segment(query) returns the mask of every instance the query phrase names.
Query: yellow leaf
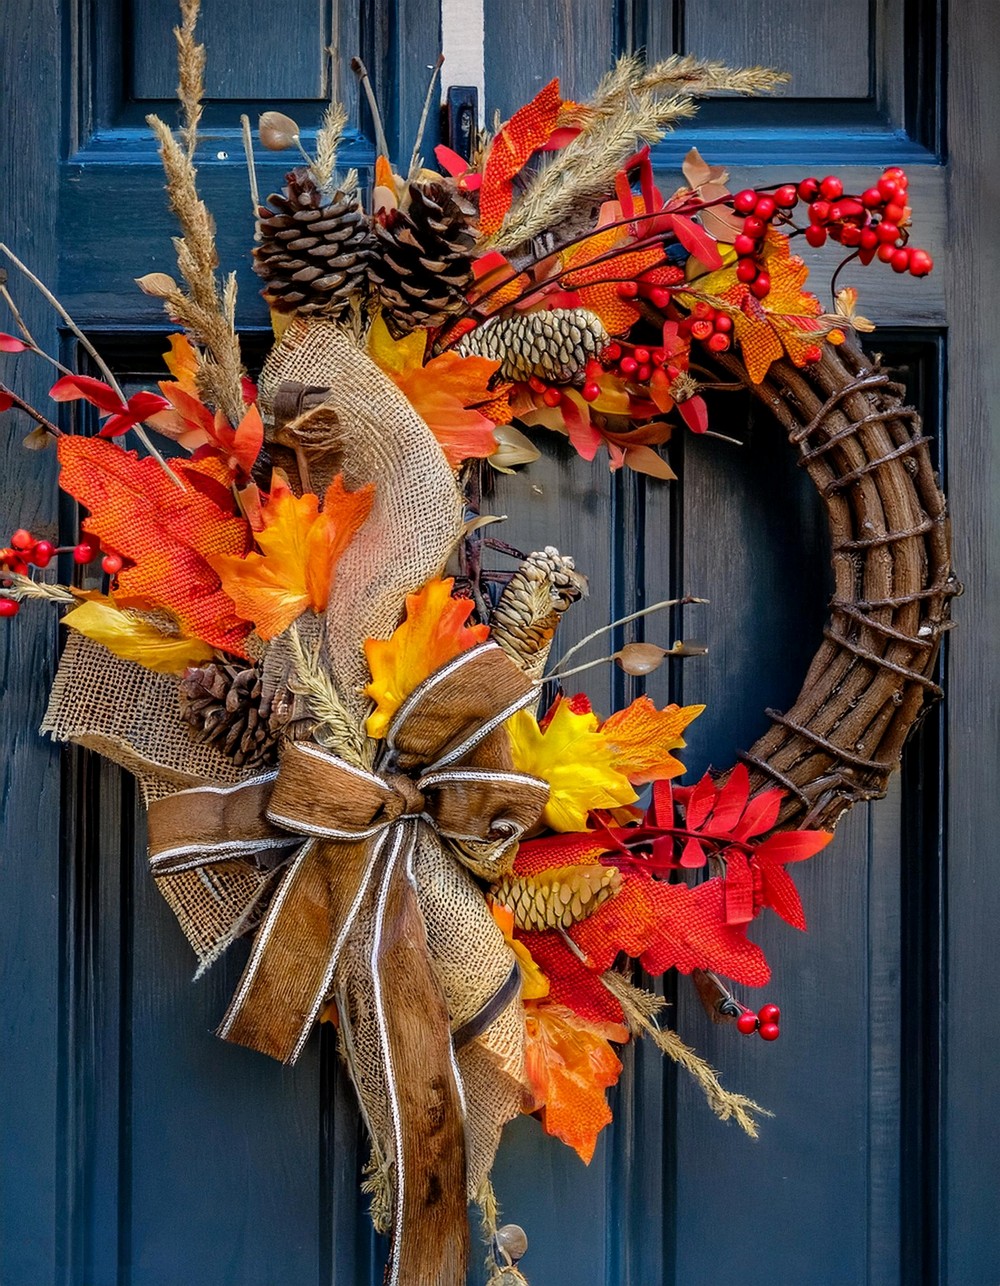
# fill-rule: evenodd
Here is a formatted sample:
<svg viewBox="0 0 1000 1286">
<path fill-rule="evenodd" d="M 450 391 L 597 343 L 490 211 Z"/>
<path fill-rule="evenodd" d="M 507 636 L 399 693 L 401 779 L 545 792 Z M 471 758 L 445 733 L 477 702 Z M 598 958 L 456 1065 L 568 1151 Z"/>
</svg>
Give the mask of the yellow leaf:
<svg viewBox="0 0 1000 1286">
<path fill-rule="evenodd" d="M 606 1037 L 626 1040 L 628 1031 L 614 1024 L 591 1024 L 564 1006 L 546 1003 L 528 1003 L 526 1007 L 525 1077 L 530 1097 L 526 1105 L 527 1112 L 540 1110 L 543 1129 L 575 1149 L 586 1164 L 592 1159 L 599 1133 L 613 1119 L 603 1091 L 617 1082 L 622 1066 Z"/>
<path fill-rule="evenodd" d="M 650 698 L 643 695 L 625 709 L 611 716 L 601 726 L 600 731 L 610 745 L 615 766 L 634 785 L 672 778 L 684 772 L 684 765 L 669 752 L 686 745 L 680 733 L 705 709 L 704 705 L 679 706 L 671 704 L 659 711 Z"/>
<path fill-rule="evenodd" d="M 486 640 L 490 632 L 486 625 L 465 626 L 474 606 L 471 600 L 451 598 L 453 579 L 430 580 L 415 594 L 406 596 L 406 617 L 387 641 L 368 639 L 364 645 L 372 680 L 364 690 L 377 705 L 367 721 L 367 734 L 374 738 L 384 737 L 393 715 L 405 699 L 436 670 L 468 648 Z"/>
<path fill-rule="evenodd" d="M 318 497 L 310 492 L 296 498 L 285 480 L 276 474 L 270 495 L 262 511 L 263 527 L 254 533 L 259 552 L 252 552 L 245 557 L 219 556 L 207 560 L 221 578 L 223 590 L 234 602 L 241 617 L 254 623 L 257 632 L 265 641 L 277 636 L 308 608 L 318 613 L 326 609 L 336 563 L 369 514 L 375 489 L 371 484 L 354 492 L 346 492 L 339 474 L 328 487 L 320 513 Z"/>
<path fill-rule="evenodd" d="M 514 923 L 513 912 L 507 907 L 490 899 L 489 906 L 494 919 L 503 933 L 506 942 L 517 960 L 521 975 L 521 1000 L 543 999 L 549 992 L 549 981 L 537 964 L 525 944 L 513 937 Z"/>
<path fill-rule="evenodd" d="M 168 336 L 169 350 L 163 355 L 165 364 L 174 379 L 187 394 L 196 397 L 200 397 L 196 378 L 199 367 L 198 357 L 187 336 L 181 333 L 176 333 Z"/>
<path fill-rule="evenodd" d="M 370 327 L 369 352 L 374 361 L 390 377 L 431 430 L 453 468 L 467 458 L 485 458 L 497 450 L 492 428 L 497 419 L 509 418 L 510 408 L 503 395 L 509 386 L 489 387 L 500 363 L 476 356 L 463 357 L 449 350 L 424 363 L 427 331 L 417 330 L 397 341 L 392 339 L 380 315 Z"/>
<path fill-rule="evenodd" d="M 152 623 L 136 614 L 117 608 L 111 599 L 90 599 L 75 607 L 62 618 L 62 623 L 88 638 L 102 645 L 119 658 L 136 662 L 149 669 L 162 673 L 181 674 L 189 667 L 209 660 L 214 654 L 213 646 L 196 639 L 166 635 Z"/>
<path fill-rule="evenodd" d="M 520 710 L 507 723 L 516 770 L 544 779 L 550 785 L 550 795 L 541 819 L 552 829 L 563 832 L 585 830 L 590 809 L 612 808 L 634 802 L 637 796 L 628 779 L 616 765 L 614 749 L 598 728 L 598 719 L 592 712 L 574 713 L 568 700 L 558 703 L 544 731 L 530 712 Z"/>
</svg>

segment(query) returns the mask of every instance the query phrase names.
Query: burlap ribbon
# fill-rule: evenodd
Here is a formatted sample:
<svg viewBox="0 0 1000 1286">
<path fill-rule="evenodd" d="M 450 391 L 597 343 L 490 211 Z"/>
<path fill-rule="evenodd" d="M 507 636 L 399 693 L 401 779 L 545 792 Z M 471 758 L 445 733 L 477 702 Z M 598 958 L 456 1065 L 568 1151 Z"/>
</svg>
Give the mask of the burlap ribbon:
<svg viewBox="0 0 1000 1286">
<path fill-rule="evenodd" d="M 457 860 L 496 877 L 506 866 L 518 838 L 537 820 L 549 793 L 544 781 L 513 771 L 504 720 L 535 699 L 536 690 L 496 645 L 486 642 L 440 668 L 407 699 L 393 718 L 376 771 L 361 769 L 310 743 L 288 745 L 277 770 L 232 786 L 205 784 L 153 802 L 148 812 L 152 873 L 160 877 L 252 855 L 261 866 L 279 864 L 276 886 L 219 1035 L 291 1063 L 298 1057 L 324 1001 L 340 991 L 370 995 L 391 1129 L 379 1143 L 389 1163 L 394 1203 L 394 1240 L 388 1282 L 451 1286 L 462 1279 L 468 1254 L 463 1088 L 454 1048 L 476 1037 L 517 994 L 520 980 L 513 958 L 506 979 L 456 1031 L 427 943 L 413 866 L 417 844 L 432 838 Z M 370 1020 L 346 1003 L 338 1017 L 349 1029 Z M 365 1033 L 345 1032 L 348 1050 Z"/>
</svg>

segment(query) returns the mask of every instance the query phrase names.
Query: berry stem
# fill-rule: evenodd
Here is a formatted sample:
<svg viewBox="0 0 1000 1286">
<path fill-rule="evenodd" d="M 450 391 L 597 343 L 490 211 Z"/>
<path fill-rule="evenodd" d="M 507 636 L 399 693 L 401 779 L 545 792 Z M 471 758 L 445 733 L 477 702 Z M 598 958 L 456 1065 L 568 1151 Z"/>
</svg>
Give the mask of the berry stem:
<svg viewBox="0 0 1000 1286">
<path fill-rule="evenodd" d="M 7 386 L 0 381 L 0 394 L 10 399 L 12 403 L 34 420 L 48 433 L 55 438 L 63 436 L 62 431 L 55 425 Z"/>
</svg>

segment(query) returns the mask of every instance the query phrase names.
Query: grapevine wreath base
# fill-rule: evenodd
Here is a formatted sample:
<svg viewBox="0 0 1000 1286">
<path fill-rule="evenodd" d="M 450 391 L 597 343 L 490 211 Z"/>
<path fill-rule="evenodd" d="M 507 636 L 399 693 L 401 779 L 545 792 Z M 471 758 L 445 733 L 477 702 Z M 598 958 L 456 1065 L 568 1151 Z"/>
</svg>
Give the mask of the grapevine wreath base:
<svg viewBox="0 0 1000 1286">
<path fill-rule="evenodd" d="M 276 333 L 257 386 L 246 376 L 235 326 L 235 278 L 219 282 L 213 223 L 195 184 L 203 50 L 194 40 L 197 0 L 180 0 L 180 134 L 153 117 L 175 215 L 180 283 L 161 271 L 137 279 L 186 333 L 172 335 L 160 392 L 126 393 L 56 299 L 4 245 L 6 258 L 54 303 L 104 378 L 61 370 L 52 398 L 95 406 L 103 425 L 57 424 L 0 382 L 0 408 L 33 418 L 29 447 L 56 441 L 62 486 L 82 507 L 82 537 L 64 548 L 19 528 L 0 555 L 0 616 L 13 618 L 29 600 L 64 606 L 68 635 L 43 730 L 98 751 L 136 774 L 148 805 L 150 869 L 205 969 L 239 936 L 253 943 L 219 1035 L 292 1064 L 318 1021 L 331 1021 L 373 1145 L 365 1180 L 375 1227 L 392 1235 L 386 1279 L 393 1286 L 458 1286 L 467 1279 L 469 1200 L 482 1209 L 490 1286 L 517 1286 L 527 1239 L 517 1225 L 500 1226 L 489 1176 L 503 1124 L 524 1110 L 588 1161 L 612 1112 L 605 1095 L 623 1071 L 615 1047 L 644 1036 L 694 1076 L 714 1113 L 755 1135 L 757 1105 L 733 1090 L 663 1020 L 663 998 L 634 984 L 633 969 L 690 974 L 713 1018 L 771 1042 L 781 1033 L 776 1004 L 750 1010 L 730 988 L 764 986 L 771 971 L 747 927 L 767 908 L 801 930 L 806 916 L 786 866 L 817 854 L 850 804 L 883 795 L 908 733 L 938 688 L 932 674 L 952 594 L 948 522 L 919 419 L 896 382 L 857 346 L 856 291 L 840 290 L 826 314 L 792 242 L 841 243 L 862 266 L 926 276 L 931 257 L 910 245 L 906 174 L 892 168 L 856 197 L 834 176 L 729 194 L 724 173 L 689 153 L 682 188 L 663 197 L 648 148 L 707 91 L 766 92 L 781 77 L 682 58 L 618 61 L 586 104 L 562 99 L 555 80 L 464 158 L 445 148 L 397 173 L 380 132 L 371 193 L 335 169 L 346 113 L 331 104 L 309 156 L 290 117 L 265 112 L 257 135 L 264 148 L 302 153 L 280 193 L 259 200 L 249 123 L 244 122 L 258 238 L 253 254 Z M 797 701 L 734 767 L 679 786 L 684 732 L 704 707 L 657 706 L 647 695 L 600 719 L 574 677 L 605 662 L 640 677 L 689 650 L 638 638 L 591 662 L 583 649 L 634 618 L 612 623 L 549 659 L 561 620 L 588 588 L 583 571 L 552 545 L 525 556 L 492 536 L 479 508 L 485 470 L 531 465 L 536 429 L 563 433 L 581 455 L 670 481 L 663 446 L 675 429 L 706 433 L 711 387 L 743 387 L 786 431 L 829 514 L 835 588 L 830 619 Z M 20 335 L 0 334 L 0 352 L 43 357 L 3 280 L 0 289 Z M 514 553 L 515 571 L 485 568 L 484 558 Z M 44 574 L 60 553 L 72 585 Z M 166 461 L 146 426 L 178 451 Z M 144 455 L 114 441 L 133 433 Z"/>
</svg>

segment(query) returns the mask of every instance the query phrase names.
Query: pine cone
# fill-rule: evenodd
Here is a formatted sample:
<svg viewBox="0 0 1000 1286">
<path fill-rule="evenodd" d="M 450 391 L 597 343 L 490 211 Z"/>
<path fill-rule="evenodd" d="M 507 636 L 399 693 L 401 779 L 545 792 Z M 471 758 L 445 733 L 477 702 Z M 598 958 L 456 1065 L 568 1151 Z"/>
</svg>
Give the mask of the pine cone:
<svg viewBox="0 0 1000 1286">
<path fill-rule="evenodd" d="M 472 209 L 461 202 L 456 191 L 444 182 L 409 183 L 401 205 L 373 222 L 379 253 L 370 275 L 378 285 L 383 317 L 391 334 L 397 339 L 420 327 L 438 327 L 465 305 L 467 293 L 473 281 L 472 253 L 476 240 L 468 225 Z"/>
<path fill-rule="evenodd" d="M 277 759 L 279 733 L 260 712 L 262 677 L 257 667 L 211 663 L 192 669 L 180 680 L 179 691 L 182 718 L 195 730 L 196 740 L 209 744 L 232 759 L 237 766 L 274 763 Z"/>
<path fill-rule="evenodd" d="M 364 291 L 372 248 L 371 230 L 355 196 L 338 191 L 327 199 L 303 166 L 287 174 L 284 194 L 271 194 L 268 205 L 259 207 L 258 229 L 262 240 L 254 250 L 255 270 L 268 283 L 262 293 L 269 306 L 277 311 L 342 321 L 350 310 L 352 298 Z"/>
<path fill-rule="evenodd" d="M 479 355 L 501 363 L 497 374 L 505 380 L 525 381 L 534 376 L 554 384 L 570 382 L 581 373 L 589 360 L 599 355 L 611 340 L 599 318 L 586 309 L 576 308 L 527 313 L 489 319 L 462 338 L 455 351 L 464 356 Z"/>
<path fill-rule="evenodd" d="M 491 897 L 512 911 L 516 927 L 525 930 L 567 929 L 587 917 L 621 888 L 621 875 L 617 868 L 595 864 L 591 865 L 574 865 L 543 871 L 535 875 L 507 874 L 491 888 Z"/>
<path fill-rule="evenodd" d="M 573 559 L 549 546 L 529 555 L 508 583 L 490 620 L 491 637 L 533 681 L 542 677 L 555 631 L 563 613 L 581 597 L 587 595 L 587 578 L 576 571 Z"/>
</svg>

